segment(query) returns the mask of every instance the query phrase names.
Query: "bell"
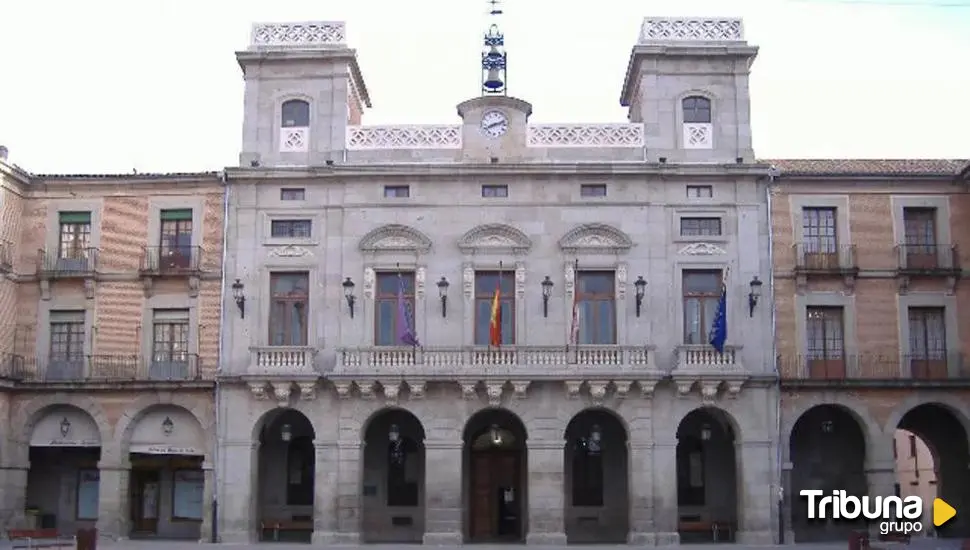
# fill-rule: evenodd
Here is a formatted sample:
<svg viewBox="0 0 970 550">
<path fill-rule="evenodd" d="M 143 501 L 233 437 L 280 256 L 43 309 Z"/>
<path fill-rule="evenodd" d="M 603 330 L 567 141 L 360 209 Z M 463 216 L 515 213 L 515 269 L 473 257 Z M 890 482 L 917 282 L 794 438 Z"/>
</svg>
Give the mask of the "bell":
<svg viewBox="0 0 970 550">
<path fill-rule="evenodd" d="M 504 83 L 501 77 L 499 68 L 488 69 L 486 78 L 483 85 L 486 89 L 493 92 L 502 89 Z"/>
</svg>

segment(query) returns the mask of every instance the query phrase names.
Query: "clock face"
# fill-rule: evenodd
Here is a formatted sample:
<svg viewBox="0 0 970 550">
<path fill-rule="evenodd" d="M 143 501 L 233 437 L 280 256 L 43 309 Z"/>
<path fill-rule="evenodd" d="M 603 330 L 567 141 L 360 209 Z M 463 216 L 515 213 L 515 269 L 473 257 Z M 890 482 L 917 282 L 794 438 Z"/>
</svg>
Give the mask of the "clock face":
<svg viewBox="0 0 970 550">
<path fill-rule="evenodd" d="M 481 132 L 487 137 L 496 138 L 505 134 L 508 129 L 508 119 L 501 111 L 488 111 L 483 114 L 481 122 Z"/>
</svg>

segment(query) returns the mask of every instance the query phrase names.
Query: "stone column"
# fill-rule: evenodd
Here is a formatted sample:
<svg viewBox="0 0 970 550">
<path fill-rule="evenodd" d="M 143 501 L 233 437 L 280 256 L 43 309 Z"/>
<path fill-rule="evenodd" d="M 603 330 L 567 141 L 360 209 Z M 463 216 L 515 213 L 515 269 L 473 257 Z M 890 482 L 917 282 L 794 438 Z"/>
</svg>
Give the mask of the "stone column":
<svg viewBox="0 0 970 550">
<path fill-rule="evenodd" d="M 634 545 L 656 545 L 656 538 L 653 517 L 653 464 L 653 445 L 646 441 L 634 440 L 629 443 L 629 455 L 628 465 L 630 481 L 629 485 L 630 527 L 628 538 L 628 543 Z"/>
<path fill-rule="evenodd" d="M 24 514 L 26 503 L 27 476 L 29 469 L 29 465 L 11 465 L 0 467 L 0 529 L 5 529 L 22 525 L 25 520 Z"/>
<path fill-rule="evenodd" d="M 793 502 L 800 496 L 793 492 L 792 480 L 793 462 L 787 461 L 782 464 L 782 478 L 783 484 L 781 494 L 782 508 L 781 512 L 782 516 L 782 521 L 780 522 L 784 529 L 784 544 L 793 544 L 795 540 L 793 509 Z"/>
<path fill-rule="evenodd" d="M 314 502 L 314 521 L 313 544 L 330 545 L 336 540 L 338 492 L 337 494 L 339 468 L 338 455 L 338 448 L 334 442 L 317 442 L 315 446 Z"/>
<path fill-rule="evenodd" d="M 653 521 L 657 546 L 679 544 L 678 521 L 677 465 L 676 456 L 677 440 L 674 438 L 669 440 L 659 441 L 655 443 L 652 455 L 653 497 Z"/>
<path fill-rule="evenodd" d="M 749 441 L 735 443 L 735 451 L 737 474 L 738 508 L 738 531 L 736 537 L 738 544 L 765 545 L 774 543 L 774 527 L 772 523 L 773 514 L 772 510 L 777 500 L 777 484 L 774 478 L 772 465 L 775 461 L 774 450 L 769 440 Z"/>
<path fill-rule="evenodd" d="M 360 496 L 361 484 L 361 465 L 364 443 L 355 440 L 338 442 L 337 455 L 337 475 L 336 500 L 337 531 L 334 538 L 336 544 L 358 544 L 360 540 L 361 512 L 361 500 Z"/>
<path fill-rule="evenodd" d="M 211 462 L 205 461 L 202 466 L 204 477 L 204 481 L 202 511 L 202 520 L 200 528 L 200 543 L 209 543 L 212 539 L 212 517 L 213 507 L 212 507 L 215 488 L 213 470 Z"/>
<path fill-rule="evenodd" d="M 866 477 L 868 485 L 868 495 L 885 497 L 894 495 L 896 479 L 895 470 L 895 461 L 891 459 L 876 459 L 874 458 L 867 461 L 866 470 Z M 869 527 L 871 540 L 876 541 L 880 535 L 879 530 L 879 522 L 872 522 Z M 854 493 L 850 488 L 845 488 L 850 495 Z"/>
<path fill-rule="evenodd" d="M 254 459 L 258 456 L 259 443 L 248 441 L 224 441 L 220 459 L 222 468 L 219 473 L 218 485 L 215 489 L 218 495 L 218 534 L 221 542 L 242 543 L 250 543 L 257 528 L 256 521 L 258 503 L 258 461 Z"/>
<path fill-rule="evenodd" d="M 98 512 L 99 518 L 96 524 L 100 537 L 119 539 L 126 539 L 129 535 L 129 485 L 130 463 L 126 460 L 104 458 L 98 463 L 99 473 L 99 501 Z"/>
<path fill-rule="evenodd" d="M 564 465 L 563 442 L 546 440 L 532 441 L 527 442 L 528 449 L 527 462 L 528 488 L 528 533 L 525 541 L 531 545 L 566 545 L 566 536 L 564 530 Z"/>
<path fill-rule="evenodd" d="M 433 545 L 461 545 L 463 538 L 463 488 L 462 484 L 463 446 L 462 440 L 425 440 L 425 447 L 425 533 L 423 539 L 424 544 Z"/>
</svg>

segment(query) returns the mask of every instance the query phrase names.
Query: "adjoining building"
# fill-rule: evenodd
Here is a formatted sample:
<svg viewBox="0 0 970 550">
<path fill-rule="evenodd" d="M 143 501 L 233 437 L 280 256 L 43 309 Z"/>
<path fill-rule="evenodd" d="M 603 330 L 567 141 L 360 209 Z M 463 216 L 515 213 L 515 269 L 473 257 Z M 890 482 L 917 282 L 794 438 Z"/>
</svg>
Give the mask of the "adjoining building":
<svg viewBox="0 0 970 550">
<path fill-rule="evenodd" d="M 67 536 L 84 527 L 97 527 L 104 536 L 201 539 L 210 534 L 212 493 L 214 373 L 218 365 L 224 193 L 220 174 L 33 175 L 7 162 L 4 154 L 0 166 L 0 402 L 0 527 L 55 528 Z"/>
<path fill-rule="evenodd" d="M 503 37 L 496 24 L 485 37 L 482 95 L 458 104 L 459 122 L 449 125 L 361 126 L 370 97 L 343 23 L 256 24 L 250 48 L 236 54 L 246 82 L 241 166 L 227 170 L 229 212 L 226 269 L 236 303 L 228 301 L 219 400 L 219 535 L 225 541 L 282 540 L 456 543 L 478 541 L 669 543 L 684 539 L 770 542 L 776 529 L 776 381 L 772 334 L 768 208 L 769 165 L 756 162 L 751 146 L 748 73 L 758 49 L 744 41 L 740 19 L 645 19 L 620 95 L 630 122 L 531 124 L 532 104 L 505 94 Z M 710 346 L 711 329 L 724 325 L 727 335 L 720 352 Z"/>
</svg>

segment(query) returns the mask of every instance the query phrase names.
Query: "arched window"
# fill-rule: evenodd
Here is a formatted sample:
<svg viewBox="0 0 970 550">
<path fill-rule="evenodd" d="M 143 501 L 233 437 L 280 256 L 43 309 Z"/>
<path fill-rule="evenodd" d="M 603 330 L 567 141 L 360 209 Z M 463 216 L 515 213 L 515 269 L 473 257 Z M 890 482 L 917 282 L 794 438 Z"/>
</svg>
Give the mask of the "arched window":
<svg viewBox="0 0 970 550">
<path fill-rule="evenodd" d="M 697 96 L 692 96 L 682 99 L 683 123 L 703 123 L 708 124 L 712 122 L 711 101 L 705 97 Z"/>
<path fill-rule="evenodd" d="M 283 102 L 281 110 L 281 126 L 285 128 L 304 128 L 309 127 L 310 109 L 309 105 L 306 101 L 293 99 Z"/>
</svg>

